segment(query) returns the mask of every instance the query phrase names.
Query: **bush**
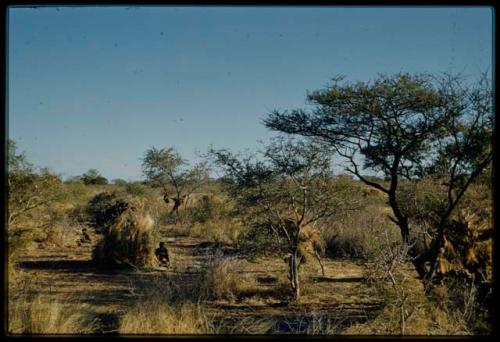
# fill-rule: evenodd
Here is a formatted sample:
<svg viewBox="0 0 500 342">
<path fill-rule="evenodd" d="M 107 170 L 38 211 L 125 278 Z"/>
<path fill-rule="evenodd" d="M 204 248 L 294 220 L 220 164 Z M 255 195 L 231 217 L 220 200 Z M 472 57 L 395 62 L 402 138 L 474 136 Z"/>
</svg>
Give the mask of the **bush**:
<svg viewBox="0 0 500 342">
<path fill-rule="evenodd" d="M 281 255 L 288 252 L 288 248 L 280 242 L 270 228 L 264 225 L 255 225 L 243 231 L 239 236 L 237 242 L 237 248 L 241 253 L 252 256 L 268 256 Z"/>
<path fill-rule="evenodd" d="M 387 211 L 381 206 L 377 204 L 368 206 L 363 210 L 349 213 L 328 222 L 323 223 L 323 228 L 320 230 L 326 246 L 326 254 L 331 257 L 342 257 L 368 259 L 372 258 L 378 249 L 386 244 L 385 234 L 388 234 L 390 241 L 401 241 L 400 235 L 397 227 L 387 219 Z"/>
<path fill-rule="evenodd" d="M 367 283 L 371 292 L 370 297 L 381 301 L 382 307 L 375 318 L 365 323 L 354 325 L 343 331 L 344 334 L 367 335 L 460 335 L 470 333 L 464 326 L 452 318 L 443 307 L 443 297 L 432 299 L 426 296 L 422 282 L 413 275 L 414 271 L 409 261 L 408 248 L 401 243 L 392 243 L 388 240 L 385 247 L 380 247 L 372 262 L 366 264 Z"/>
<path fill-rule="evenodd" d="M 81 177 L 82 182 L 86 185 L 103 185 L 108 184 L 108 180 L 104 177 L 100 175 L 98 171 L 94 169 L 90 169 L 88 172 L 84 173 Z"/>
<path fill-rule="evenodd" d="M 143 196 L 145 195 L 147 191 L 147 187 L 141 184 L 137 183 L 127 183 L 125 186 L 125 192 L 128 194 L 136 196 Z"/>
<path fill-rule="evenodd" d="M 141 298 L 121 319 L 119 329 L 120 334 L 199 334 L 207 334 L 216 333 L 212 324 L 212 319 L 203 305 L 199 304 L 202 297 L 201 287 L 202 279 L 199 275 L 189 282 L 173 282 L 171 275 L 160 274 L 155 276 L 141 279 L 136 282 L 134 292 L 141 293 Z"/>
<path fill-rule="evenodd" d="M 230 202 L 226 199 L 213 195 L 203 195 L 197 202 L 185 210 L 185 214 L 186 219 L 192 224 L 199 223 L 205 223 L 209 221 L 219 220 L 223 218 L 230 217 L 231 213 L 232 206 Z"/>
<path fill-rule="evenodd" d="M 438 298 L 443 308 L 451 319 L 458 325 L 471 334 L 475 334 L 482 335 L 491 334 L 494 322 L 493 312 L 492 287 L 487 284 L 476 284 L 452 277 L 447 277 L 444 281 L 445 296 Z"/>
<path fill-rule="evenodd" d="M 202 284 L 203 284 L 202 291 L 208 299 L 216 300 L 223 299 L 231 301 L 235 300 L 238 294 L 242 276 L 241 270 L 242 270 L 241 262 L 233 258 L 224 258 L 220 256 L 215 256 L 208 260 L 203 267 Z"/>
<path fill-rule="evenodd" d="M 24 220 L 29 219 L 30 214 L 39 209 L 46 208 L 50 203 L 64 198 L 66 195 L 63 190 L 63 184 L 61 180 L 58 176 L 50 173 L 46 168 L 38 172 L 31 169 L 26 170 L 18 170 L 18 172 L 9 172 L 8 178 L 8 223 L 10 227 L 22 224 Z"/>
<path fill-rule="evenodd" d="M 118 178 L 119 179 L 113 179 L 112 182 L 114 185 L 119 186 L 125 186 L 129 183 L 126 180 Z"/>
<path fill-rule="evenodd" d="M 419 243 L 427 233 L 433 235 L 436 227 L 439 223 L 439 212 L 443 211 L 446 205 L 445 189 L 439 180 L 428 178 L 418 181 L 402 182 L 398 194 L 402 212 L 408 217 L 409 222 L 412 233 L 412 237 L 416 239 Z"/>
</svg>

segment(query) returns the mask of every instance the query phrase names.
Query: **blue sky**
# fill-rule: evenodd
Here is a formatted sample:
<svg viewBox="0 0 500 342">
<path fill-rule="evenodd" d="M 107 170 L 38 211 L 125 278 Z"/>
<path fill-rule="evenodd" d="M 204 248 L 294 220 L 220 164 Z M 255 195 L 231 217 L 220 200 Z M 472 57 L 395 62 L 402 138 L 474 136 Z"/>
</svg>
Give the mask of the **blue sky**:
<svg viewBox="0 0 500 342">
<path fill-rule="evenodd" d="M 235 151 L 258 148 L 257 140 L 267 140 L 272 134 L 260 122 L 274 108 L 285 109 L 305 106 L 306 91 L 322 88 L 335 74 L 345 74 L 349 80 L 371 80 L 379 73 L 414 72 L 459 72 L 472 77 L 492 67 L 492 9 L 484 7 L 466 8 L 440 7 L 420 8 L 314 7 L 299 8 L 289 7 L 47 7 L 43 8 L 10 8 L 8 32 L 8 134 L 37 166 L 46 166 L 65 177 L 81 174 L 91 168 L 97 168 L 106 178 L 141 179 L 141 157 L 147 148 L 173 146 L 186 158 L 196 160 L 196 151 L 205 152 L 210 144 L 217 148 L 230 148 Z"/>
</svg>

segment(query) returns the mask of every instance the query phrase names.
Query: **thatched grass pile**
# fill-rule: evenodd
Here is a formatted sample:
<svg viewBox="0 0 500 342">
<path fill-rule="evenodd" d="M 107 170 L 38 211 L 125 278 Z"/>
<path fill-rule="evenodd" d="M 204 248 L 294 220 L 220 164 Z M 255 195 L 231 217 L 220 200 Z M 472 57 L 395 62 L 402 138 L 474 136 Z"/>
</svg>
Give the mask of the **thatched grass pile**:
<svg viewBox="0 0 500 342">
<path fill-rule="evenodd" d="M 128 196 L 122 198 L 118 198 L 113 201 L 110 206 L 105 212 L 112 213 L 113 217 L 109 222 L 109 226 L 104 232 L 104 238 L 98 243 L 93 252 L 93 259 L 97 266 L 101 268 L 120 268 L 157 266 L 157 261 L 154 254 L 155 246 L 155 241 L 153 231 L 153 220 L 145 208 L 144 200 Z"/>
<path fill-rule="evenodd" d="M 315 260 L 319 263 L 323 277 L 325 273 L 324 267 L 321 261 L 321 256 L 325 251 L 325 242 L 319 233 L 314 227 L 310 226 L 306 226 L 301 229 L 299 236 L 298 253 L 299 258 L 301 259 L 300 264 L 311 264 L 312 261 Z"/>
<path fill-rule="evenodd" d="M 482 218 L 469 210 L 461 210 L 454 217 L 446 228 L 446 240 L 445 247 L 438 259 L 438 272 L 444 274 L 453 271 L 464 275 L 477 281 L 482 282 L 491 283 L 493 278 L 492 265 L 492 258 L 493 254 L 492 250 L 493 230 L 489 221 Z"/>
<path fill-rule="evenodd" d="M 302 256 L 304 263 L 311 262 L 311 260 L 316 259 L 316 254 L 320 255 L 324 253 L 325 247 L 325 242 L 318 231 L 311 226 L 306 226 L 301 229 L 299 237 L 299 243 L 298 247 L 299 251 L 299 255 Z"/>
<path fill-rule="evenodd" d="M 99 233 L 105 233 L 113 223 L 116 217 L 122 213 L 126 208 L 123 199 L 120 199 L 118 195 L 114 192 L 101 192 L 93 197 L 88 203 L 85 209 L 85 213 L 89 218 L 89 222 L 95 229 Z"/>
</svg>

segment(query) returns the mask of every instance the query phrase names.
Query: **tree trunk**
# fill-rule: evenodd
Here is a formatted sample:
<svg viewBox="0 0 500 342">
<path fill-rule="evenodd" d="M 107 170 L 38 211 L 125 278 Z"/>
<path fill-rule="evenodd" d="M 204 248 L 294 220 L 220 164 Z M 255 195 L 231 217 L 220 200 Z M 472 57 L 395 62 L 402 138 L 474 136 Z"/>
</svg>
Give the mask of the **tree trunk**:
<svg viewBox="0 0 500 342">
<path fill-rule="evenodd" d="M 399 226 L 401 234 L 402 239 L 404 244 L 409 247 L 408 253 L 411 258 L 412 263 L 420 278 L 423 280 L 427 273 L 425 266 L 425 261 L 428 260 L 428 255 L 423 255 L 418 252 L 412 244 L 410 233 L 408 218 L 401 212 L 396 196 L 396 191 L 389 191 L 389 203 L 396 219 L 395 223 Z"/>
<path fill-rule="evenodd" d="M 409 228 L 408 219 L 401 211 L 396 196 L 396 191 L 394 190 L 389 192 L 388 197 L 389 195 L 389 203 L 396 219 L 394 222 L 399 226 L 402 237 L 404 243 L 409 244 L 410 239 L 409 232 Z"/>
<path fill-rule="evenodd" d="M 169 215 L 172 216 L 175 212 L 176 216 L 176 220 L 175 223 L 177 224 L 179 220 L 180 217 L 179 212 L 179 208 L 182 204 L 183 201 L 182 200 L 180 196 L 174 198 L 174 205 Z"/>
<path fill-rule="evenodd" d="M 426 273 L 425 277 L 426 281 L 430 282 L 433 278 L 437 267 L 437 263 L 441 248 L 443 248 L 445 243 L 444 229 L 445 221 L 443 218 L 438 229 L 438 235 L 433 243 L 429 252 L 428 260 L 429 260 L 431 265 L 430 270 Z"/>
<path fill-rule="evenodd" d="M 294 302 L 295 301 L 299 301 L 300 293 L 300 284 L 298 270 L 298 249 L 295 249 L 290 258 L 289 267 L 289 275 L 292 292 Z"/>
<path fill-rule="evenodd" d="M 313 250 L 315 256 L 320 265 L 322 273 L 323 278 L 325 275 L 324 267 L 321 261 L 321 257 L 320 256 L 316 250 Z"/>
</svg>

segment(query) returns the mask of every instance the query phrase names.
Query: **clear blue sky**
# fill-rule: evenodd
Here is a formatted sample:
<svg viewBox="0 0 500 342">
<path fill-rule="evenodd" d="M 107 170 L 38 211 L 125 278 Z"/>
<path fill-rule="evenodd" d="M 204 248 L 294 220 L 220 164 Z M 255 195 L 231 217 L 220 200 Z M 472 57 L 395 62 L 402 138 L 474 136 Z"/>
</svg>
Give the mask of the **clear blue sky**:
<svg viewBox="0 0 500 342">
<path fill-rule="evenodd" d="M 412 72 L 459 72 L 473 76 L 492 67 L 492 8 L 392 8 L 334 7 L 326 8 L 260 7 L 53 7 L 36 9 L 10 8 L 8 32 L 9 83 L 8 134 L 37 166 L 46 166 L 65 177 L 81 174 L 91 168 L 96 168 L 107 178 L 141 179 L 140 159 L 147 147 L 175 146 L 186 158 L 195 159 L 195 151 L 205 152 L 209 144 L 234 150 L 255 149 L 259 139 L 265 140 L 272 135 L 260 122 L 271 109 L 304 107 L 306 91 L 322 88 L 334 75 L 342 73 L 352 80 L 370 80 L 379 73 Z"/>
</svg>

